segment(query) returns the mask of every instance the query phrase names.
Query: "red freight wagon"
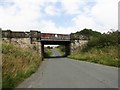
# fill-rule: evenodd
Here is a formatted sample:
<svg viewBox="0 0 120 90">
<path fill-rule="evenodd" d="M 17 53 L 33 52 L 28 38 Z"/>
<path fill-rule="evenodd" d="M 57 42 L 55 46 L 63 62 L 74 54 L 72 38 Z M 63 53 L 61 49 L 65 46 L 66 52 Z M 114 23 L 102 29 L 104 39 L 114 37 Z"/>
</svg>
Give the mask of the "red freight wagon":
<svg viewBox="0 0 120 90">
<path fill-rule="evenodd" d="M 47 33 L 41 33 L 41 37 L 46 38 L 50 38 L 55 37 L 55 34 Z"/>
</svg>

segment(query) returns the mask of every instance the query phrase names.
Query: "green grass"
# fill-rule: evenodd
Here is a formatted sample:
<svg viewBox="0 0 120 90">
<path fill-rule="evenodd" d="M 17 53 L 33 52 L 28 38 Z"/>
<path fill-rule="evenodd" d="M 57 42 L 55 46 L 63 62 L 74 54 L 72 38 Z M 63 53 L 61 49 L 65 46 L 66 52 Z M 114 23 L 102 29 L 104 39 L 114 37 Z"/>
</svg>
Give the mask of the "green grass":
<svg viewBox="0 0 120 90">
<path fill-rule="evenodd" d="M 59 48 L 56 48 L 56 50 L 60 52 L 61 56 L 64 56 L 65 54 L 66 53 Z"/>
<path fill-rule="evenodd" d="M 99 48 L 101 49 L 93 48 L 89 51 L 87 52 L 77 51 L 77 53 L 74 53 L 73 55 L 67 56 L 70 58 L 78 60 L 91 62 L 105 65 L 117 67 L 120 67 L 120 63 L 118 55 L 118 47 L 116 46 L 107 46 L 109 47 Z"/>
<path fill-rule="evenodd" d="M 38 53 L 39 52 L 37 52 L 31 48 L 21 48 L 17 45 L 12 44 L 3 42 L 2 45 L 2 88 L 13 88 L 17 86 L 19 84 L 25 79 L 35 72 L 40 64 L 41 60 L 41 58 Z"/>
<path fill-rule="evenodd" d="M 53 54 L 52 53 L 51 49 L 47 48 L 44 48 L 44 55 L 45 57 L 49 57 Z"/>
</svg>

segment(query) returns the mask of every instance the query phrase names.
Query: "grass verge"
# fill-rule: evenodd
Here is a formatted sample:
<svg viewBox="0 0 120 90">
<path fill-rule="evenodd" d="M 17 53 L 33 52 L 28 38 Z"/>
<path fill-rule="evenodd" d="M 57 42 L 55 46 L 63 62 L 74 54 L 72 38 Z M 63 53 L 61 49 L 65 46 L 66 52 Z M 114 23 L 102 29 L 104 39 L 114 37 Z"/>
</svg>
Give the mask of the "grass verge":
<svg viewBox="0 0 120 90">
<path fill-rule="evenodd" d="M 44 55 L 45 57 L 49 57 L 53 54 L 52 53 L 51 49 L 47 48 L 44 48 Z"/>
<path fill-rule="evenodd" d="M 61 56 L 64 56 L 65 54 L 66 53 L 59 48 L 56 48 L 57 51 L 60 52 Z"/>
<path fill-rule="evenodd" d="M 87 52 L 80 52 L 80 51 L 69 56 L 67 57 L 78 60 L 91 62 L 105 65 L 117 67 L 120 67 L 120 63 L 118 53 L 118 47 L 116 46 L 107 46 L 109 47 L 99 48 L 101 49 L 94 48 Z"/>
<path fill-rule="evenodd" d="M 26 78 L 28 77 L 35 72 L 40 64 L 41 60 L 41 58 L 37 52 L 31 48 L 23 48 L 25 49 L 18 47 L 20 46 L 15 45 L 11 43 L 7 43 L 3 42 L 2 45 L 2 88 L 13 88 L 17 86 L 19 84 Z"/>
</svg>

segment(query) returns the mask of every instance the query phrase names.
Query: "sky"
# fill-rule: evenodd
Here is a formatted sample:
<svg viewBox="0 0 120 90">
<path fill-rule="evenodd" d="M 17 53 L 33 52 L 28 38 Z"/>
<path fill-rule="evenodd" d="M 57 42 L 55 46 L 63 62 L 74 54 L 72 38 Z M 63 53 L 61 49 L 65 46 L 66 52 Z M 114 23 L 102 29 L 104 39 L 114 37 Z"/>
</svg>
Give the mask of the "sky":
<svg viewBox="0 0 120 90">
<path fill-rule="evenodd" d="M 42 32 L 43 33 L 55 33 L 68 34 L 83 30 L 85 28 L 90 29 L 101 32 L 107 32 L 111 30 L 111 29 L 116 30 L 118 30 L 118 4 L 119 0 L 0 0 L 0 28 L 2 28 L 2 30 L 6 30 L 9 29 L 13 31 L 24 31 L 37 30 Z"/>
</svg>

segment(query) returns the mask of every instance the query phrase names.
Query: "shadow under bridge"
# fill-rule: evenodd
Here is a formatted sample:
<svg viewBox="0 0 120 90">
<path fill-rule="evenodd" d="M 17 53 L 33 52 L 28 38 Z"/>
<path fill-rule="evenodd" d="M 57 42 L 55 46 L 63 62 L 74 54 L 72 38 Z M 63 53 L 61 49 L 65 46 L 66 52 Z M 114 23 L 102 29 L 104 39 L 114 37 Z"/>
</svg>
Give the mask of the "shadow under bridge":
<svg viewBox="0 0 120 90">
<path fill-rule="evenodd" d="M 41 54 L 42 58 L 44 58 L 44 45 L 63 45 L 65 48 L 64 47 L 65 51 L 65 56 L 64 54 L 65 57 L 69 55 L 70 55 L 70 42 L 71 44 L 70 35 L 68 34 L 54 34 L 46 33 L 42 33 L 41 36 L 41 40 L 40 41 L 41 45 L 41 49 L 42 53 L 41 52 L 42 56 Z"/>
</svg>

